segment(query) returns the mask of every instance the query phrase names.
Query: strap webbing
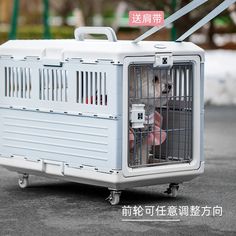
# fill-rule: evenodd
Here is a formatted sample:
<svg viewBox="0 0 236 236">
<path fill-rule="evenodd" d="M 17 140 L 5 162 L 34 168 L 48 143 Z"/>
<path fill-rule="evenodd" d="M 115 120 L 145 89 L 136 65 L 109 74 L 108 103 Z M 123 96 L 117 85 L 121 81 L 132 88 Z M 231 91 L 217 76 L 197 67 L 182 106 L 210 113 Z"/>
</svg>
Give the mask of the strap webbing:
<svg viewBox="0 0 236 236">
<path fill-rule="evenodd" d="M 152 28 L 146 32 L 142 35 L 137 38 L 132 42 L 137 43 L 142 40 L 146 38 L 154 33 L 167 26 L 178 19 L 184 15 L 185 15 L 191 11 L 204 3 L 208 1 L 209 0 L 193 0 L 188 4 L 186 5 L 182 8 L 164 20 L 164 25 L 163 25 L 159 27 L 156 26 Z"/>
<path fill-rule="evenodd" d="M 184 40 L 200 28 L 211 20 L 218 15 L 223 11 L 229 7 L 232 4 L 236 2 L 236 0 L 226 0 L 223 2 L 218 6 L 202 19 L 197 23 L 181 36 L 175 41 L 180 42 Z"/>
</svg>

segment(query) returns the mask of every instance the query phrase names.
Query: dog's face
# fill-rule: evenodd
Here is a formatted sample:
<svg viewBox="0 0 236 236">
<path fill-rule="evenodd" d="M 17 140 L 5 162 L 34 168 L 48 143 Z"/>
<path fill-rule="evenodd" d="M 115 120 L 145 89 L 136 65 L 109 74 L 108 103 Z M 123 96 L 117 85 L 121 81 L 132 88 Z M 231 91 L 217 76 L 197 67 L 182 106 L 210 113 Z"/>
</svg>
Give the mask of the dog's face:
<svg viewBox="0 0 236 236">
<path fill-rule="evenodd" d="M 170 76 L 167 76 L 167 74 L 162 74 L 161 72 L 158 76 L 150 73 L 147 77 L 147 73 L 142 73 L 140 78 L 139 80 L 141 81 L 132 81 L 130 84 L 130 97 L 134 97 L 143 98 L 141 102 L 146 104 L 146 105 L 150 104 L 150 102 L 148 98 L 152 99 L 155 98 L 155 107 L 159 107 L 162 105 L 166 104 L 167 101 L 167 97 L 172 93 L 172 82 Z M 133 80 L 137 80 L 137 76 L 136 78 L 134 74 Z M 136 93 L 135 91 L 136 88 Z"/>
<path fill-rule="evenodd" d="M 172 81 L 169 79 L 165 77 L 154 76 L 153 82 L 154 84 L 155 90 L 157 93 L 159 98 L 161 95 L 162 97 L 167 96 L 171 93 L 172 89 Z"/>
<path fill-rule="evenodd" d="M 140 84 L 142 87 L 142 97 L 147 98 L 147 97 L 152 98 L 156 98 L 165 97 L 169 95 L 172 90 L 172 83 L 166 78 L 155 75 L 152 79 L 146 77 L 142 78 L 142 85 Z"/>
</svg>

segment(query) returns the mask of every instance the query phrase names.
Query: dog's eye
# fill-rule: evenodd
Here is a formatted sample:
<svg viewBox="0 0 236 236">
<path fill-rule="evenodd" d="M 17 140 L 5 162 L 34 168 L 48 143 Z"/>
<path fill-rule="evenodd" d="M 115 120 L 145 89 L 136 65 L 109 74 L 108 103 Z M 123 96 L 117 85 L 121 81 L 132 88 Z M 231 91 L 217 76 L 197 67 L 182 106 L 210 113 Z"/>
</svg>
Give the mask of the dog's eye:
<svg viewBox="0 0 236 236">
<path fill-rule="evenodd" d="M 157 76 L 155 76 L 153 80 L 153 83 L 155 83 L 159 82 L 159 77 Z"/>
</svg>

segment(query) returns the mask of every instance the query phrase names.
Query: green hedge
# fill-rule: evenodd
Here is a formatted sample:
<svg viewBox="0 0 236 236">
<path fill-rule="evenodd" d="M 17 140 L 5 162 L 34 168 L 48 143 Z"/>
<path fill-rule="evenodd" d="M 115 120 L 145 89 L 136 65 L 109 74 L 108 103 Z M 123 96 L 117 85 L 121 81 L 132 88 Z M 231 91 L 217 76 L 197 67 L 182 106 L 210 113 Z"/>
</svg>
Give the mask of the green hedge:
<svg viewBox="0 0 236 236">
<path fill-rule="evenodd" d="M 29 26 L 19 27 L 18 30 L 17 35 L 17 39 L 42 39 L 43 37 L 43 28 L 42 26 L 32 25 L 33 26 Z M 54 39 L 70 39 L 74 38 L 74 28 L 65 26 L 63 27 L 51 27 L 50 32 L 51 30 L 51 38 Z M 129 33 L 134 32 L 138 33 L 140 29 L 136 28 L 135 28 L 124 27 L 120 28 L 119 32 L 131 34 Z M 8 32 L 1 32 L 0 30 L 0 44 L 3 43 L 8 40 Z M 103 36 L 93 35 L 95 38 L 99 38 L 100 39 L 104 38 Z"/>
<path fill-rule="evenodd" d="M 42 39 L 43 37 L 43 27 L 39 26 L 27 26 L 23 27 L 19 27 L 17 34 L 17 39 Z M 74 37 L 74 28 L 72 27 L 52 27 L 51 30 L 51 37 L 55 39 L 69 39 Z M 8 40 L 8 32 L 0 32 L 0 42 L 3 42 Z"/>
</svg>

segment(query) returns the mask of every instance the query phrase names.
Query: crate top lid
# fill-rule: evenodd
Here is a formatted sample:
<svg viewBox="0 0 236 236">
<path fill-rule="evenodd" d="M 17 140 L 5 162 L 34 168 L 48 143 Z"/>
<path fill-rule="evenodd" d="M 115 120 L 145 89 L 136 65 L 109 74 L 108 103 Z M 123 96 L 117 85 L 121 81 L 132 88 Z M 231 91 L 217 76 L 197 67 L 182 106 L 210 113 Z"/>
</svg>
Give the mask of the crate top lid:
<svg viewBox="0 0 236 236">
<path fill-rule="evenodd" d="M 54 59 L 63 61 L 67 59 L 76 58 L 80 58 L 85 61 L 107 60 L 111 60 L 115 62 L 123 63 L 125 57 L 130 56 L 151 56 L 156 53 L 165 52 L 170 52 L 174 55 L 200 55 L 203 61 L 204 59 L 204 50 L 190 42 L 180 42 L 182 43 L 167 41 L 143 41 L 136 44 L 128 40 L 120 40 L 116 42 L 112 42 L 105 40 L 91 40 L 79 41 L 72 39 L 67 40 L 11 40 L 5 43 L 0 46 L 0 56 L 10 56 L 17 60 L 17 59 L 21 60 L 27 57 L 37 57 L 41 59 Z"/>
</svg>

